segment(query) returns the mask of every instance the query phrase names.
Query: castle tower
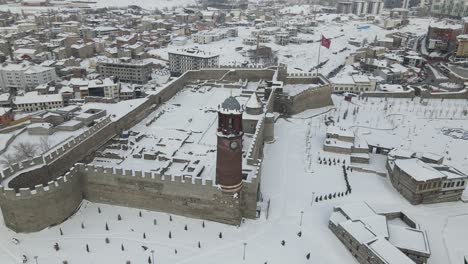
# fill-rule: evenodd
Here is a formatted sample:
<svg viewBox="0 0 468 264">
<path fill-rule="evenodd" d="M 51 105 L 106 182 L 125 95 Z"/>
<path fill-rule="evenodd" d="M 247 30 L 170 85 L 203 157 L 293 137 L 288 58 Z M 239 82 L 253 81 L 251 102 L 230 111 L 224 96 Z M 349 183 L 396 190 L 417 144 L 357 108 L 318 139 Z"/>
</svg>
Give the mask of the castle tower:
<svg viewBox="0 0 468 264">
<path fill-rule="evenodd" d="M 242 187 L 242 138 L 243 134 L 242 123 L 242 109 L 240 103 L 232 95 L 223 102 L 219 108 L 218 115 L 217 148 L 216 179 L 216 183 L 219 184 L 224 192 L 238 192 Z"/>
</svg>

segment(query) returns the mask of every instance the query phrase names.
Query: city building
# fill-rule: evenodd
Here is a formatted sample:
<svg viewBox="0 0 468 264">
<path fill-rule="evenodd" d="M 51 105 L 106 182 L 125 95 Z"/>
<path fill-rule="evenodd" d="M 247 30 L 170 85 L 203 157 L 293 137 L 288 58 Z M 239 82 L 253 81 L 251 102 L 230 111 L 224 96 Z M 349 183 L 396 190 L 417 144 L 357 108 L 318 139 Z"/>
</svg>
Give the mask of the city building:
<svg viewBox="0 0 468 264">
<path fill-rule="evenodd" d="M 0 127 L 9 125 L 14 119 L 14 116 L 12 108 L 10 108 L 0 107 Z"/>
<path fill-rule="evenodd" d="M 51 67 L 46 67 L 38 65 L 18 64 L 8 64 L 1 67 L 0 70 L 0 87 L 4 89 L 32 89 L 41 84 L 45 84 L 57 80 L 55 69 Z"/>
<path fill-rule="evenodd" d="M 466 60 L 468 57 L 468 34 L 465 34 L 457 36 L 457 45 L 455 53 L 455 60 Z"/>
<path fill-rule="evenodd" d="M 32 112 L 41 110 L 54 109 L 63 107 L 64 105 L 63 99 L 61 94 L 55 94 L 41 95 L 36 92 L 29 92 L 21 96 L 16 96 L 13 101 L 14 106 L 19 110 L 26 112 Z"/>
<path fill-rule="evenodd" d="M 178 76 L 189 70 L 197 70 L 203 68 L 215 68 L 219 66 L 219 56 L 211 53 L 202 51 L 197 49 L 186 49 L 182 50 L 169 52 L 169 69 L 172 75 Z"/>
<path fill-rule="evenodd" d="M 111 60 L 99 61 L 97 64 L 97 72 L 105 77 L 114 77 L 118 79 L 118 81 L 139 84 L 146 84 L 151 78 L 152 69 L 153 63 L 148 61 L 132 60 L 126 60 L 120 59 L 118 60 Z"/>
<path fill-rule="evenodd" d="M 429 25 L 428 32 L 426 38 L 426 46 L 428 51 L 433 52 L 431 51 L 447 52 L 455 48 L 458 35 L 462 32 L 462 26 L 457 23 L 449 21 L 443 21 L 439 22 L 433 22 Z"/>
<path fill-rule="evenodd" d="M 119 98 L 120 84 L 121 83 L 112 81 L 110 78 L 106 78 L 102 80 L 101 79 L 91 80 L 88 82 L 88 86 L 80 90 L 82 93 L 82 99 L 86 96 L 104 97 L 109 98 Z"/>
<path fill-rule="evenodd" d="M 329 220 L 329 228 L 346 247 L 360 264 L 422 264 L 426 263 L 431 254 L 427 234 L 412 218 L 403 212 L 396 210 L 380 210 L 376 205 L 376 209 L 366 203 L 362 202 L 342 205 L 334 208 Z"/>
<path fill-rule="evenodd" d="M 412 204 L 422 204 L 455 201 L 459 200 L 466 186 L 468 180 L 468 176 L 455 168 L 451 166 L 443 164 L 443 157 L 430 153 L 410 153 L 410 155 L 398 155 L 399 151 L 393 149 L 388 155 L 387 168 L 389 176 L 393 186 Z"/>
<path fill-rule="evenodd" d="M 468 16 L 468 1 L 464 0 L 433 0 L 431 6 L 431 10 L 430 10 L 433 15 L 445 16 L 458 17 L 464 17 Z"/>
<path fill-rule="evenodd" d="M 352 75 L 348 76 L 335 77 L 330 79 L 334 92 L 351 92 L 358 93 L 363 92 L 374 91 L 376 87 L 376 80 L 373 76 L 359 75 Z"/>
<path fill-rule="evenodd" d="M 378 15 L 382 12 L 384 5 L 383 1 L 377 0 L 361 0 L 363 1 L 355 0 L 350 1 L 337 2 L 337 13 L 344 14 L 354 14 L 359 16 L 370 15 Z"/>
</svg>

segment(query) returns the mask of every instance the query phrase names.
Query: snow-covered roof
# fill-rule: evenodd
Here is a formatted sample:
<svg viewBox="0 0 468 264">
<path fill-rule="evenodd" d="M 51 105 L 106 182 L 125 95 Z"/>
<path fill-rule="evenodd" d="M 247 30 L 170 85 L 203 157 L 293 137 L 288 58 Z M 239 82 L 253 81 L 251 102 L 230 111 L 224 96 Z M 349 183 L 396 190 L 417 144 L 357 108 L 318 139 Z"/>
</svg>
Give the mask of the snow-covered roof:
<svg viewBox="0 0 468 264">
<path fill-rule="evenodd" d="M 14 98 L 14 104 L 24 104 L 39 103 L 54 102 L 63 101 L 62 95 L 60 94 L 53 94 L 41 95 L 36 92 L 30 92 L 28 93 L 27 93 L 23 96 L 18 96 Z"/>
<path fill-rule="evenodd" d="M 462 25 L 454 23 L 452 23 L 446 20 L 442 20 L 444 21 L 431 21 L 430 25 L 429 26 L 433 28 L 446 29 L 450 29 L 454 30 L 461 29 L 462 27 Z"/>
<path fill-rule="evenodd" d="M 263 107 L 263 106 L 256 93 L 255 91 L 250 97 L 245 106 L 246 106 L 246 108 L 254 109 L 258 109 Z"/>
<path fill-rule="evenodd" d="M 0 101 L 8 101 L 10 97 L 10 94 L 8 93 L 3 93 L 1 94 L 0 95 Z"/>
<path fill-rule="evenodd" d="M 4 114 L 8 113 L 13 109 L 5 107 L 0 107 L 0 116 L 4 115 Z"/>
<path fill-rule="evenodd" d="M 403 249 L 411 250 L 421 252 L 425 252 L 429 254 L 430 250 L 426 240 L 424 232 L 420 230 L 403 226 L 396 225 L 392 224 L 388 224 L 389 237 L 389 241 L 398 248 Z"/>
<path fill-rule="evenodd" d="M 385 260 L 387 264 L 415 264 L 412 260 L 384 238 L 377 237 L 375 240 L 370 241 L 367 245 L 376 255 Z"/>
<path fill-rule="evenodd" d="M 428 164 L 418 159 L 397 159 L 394 164 L 408 175 L 417 181 L 426 181 L 430 180 L 437 179 L 444 177 L 441 173 Z"/>
</svg>

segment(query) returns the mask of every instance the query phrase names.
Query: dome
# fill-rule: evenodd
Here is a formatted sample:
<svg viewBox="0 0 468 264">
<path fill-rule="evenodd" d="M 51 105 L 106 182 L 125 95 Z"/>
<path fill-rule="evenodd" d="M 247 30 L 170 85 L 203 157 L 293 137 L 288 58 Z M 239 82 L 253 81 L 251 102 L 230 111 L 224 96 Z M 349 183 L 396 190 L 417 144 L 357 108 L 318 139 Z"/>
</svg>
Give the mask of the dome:
<svg viewBox="0 0 468 264">
<path fill-rule="evenodd" d="M 224 110 L 231 111 L 241 111 L 241 106 L 237 99 L 235 97 L 231 96 L 230 96 L 221 104 L 221 108 Z"/>
</svg>

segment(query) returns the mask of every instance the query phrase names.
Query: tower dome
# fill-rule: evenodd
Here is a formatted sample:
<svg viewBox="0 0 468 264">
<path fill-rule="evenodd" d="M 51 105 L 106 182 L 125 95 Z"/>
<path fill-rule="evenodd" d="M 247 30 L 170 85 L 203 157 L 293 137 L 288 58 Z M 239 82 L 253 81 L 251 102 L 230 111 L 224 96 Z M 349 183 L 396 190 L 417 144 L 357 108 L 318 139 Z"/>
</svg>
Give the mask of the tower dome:
<svg viewBox="0 0 468 264">
<path fill-rule="evenodd" d="M 240 112 L 241 110 L 241 106 L 237 99 L 235 97 L 231 96 L 230 95 L 221 105 L 221 110 L 227 111 L 230 112 Z"/>
</svg>

